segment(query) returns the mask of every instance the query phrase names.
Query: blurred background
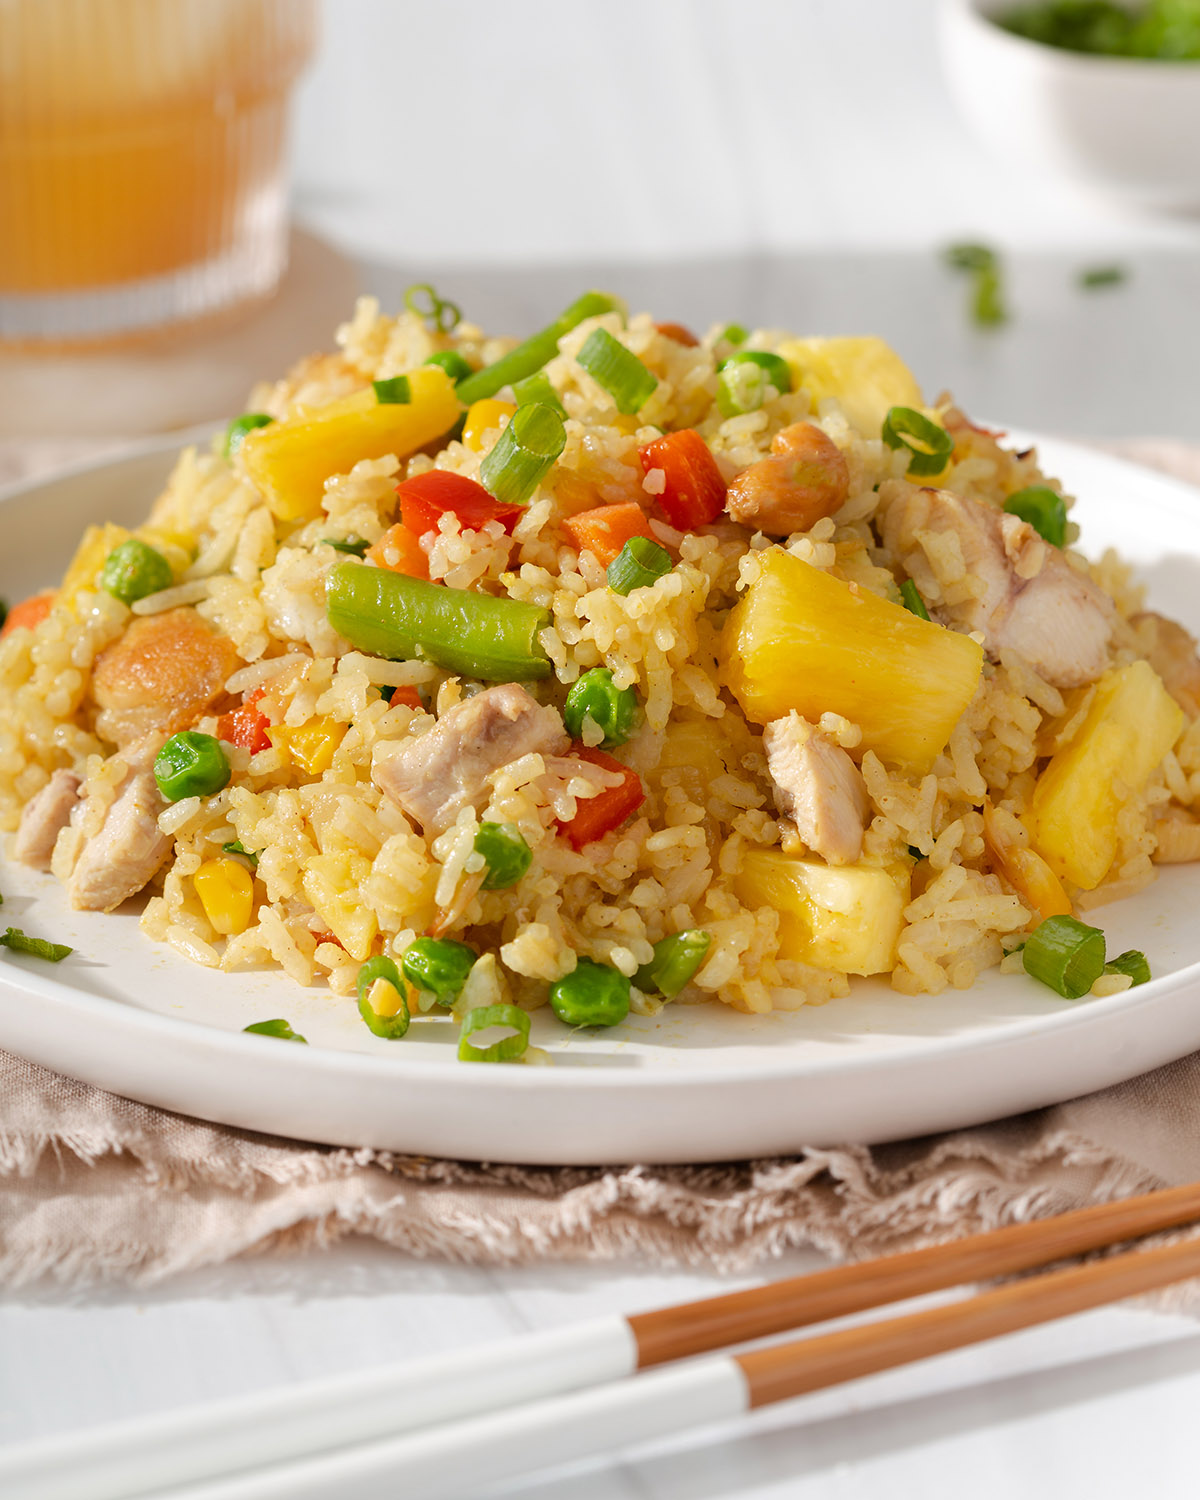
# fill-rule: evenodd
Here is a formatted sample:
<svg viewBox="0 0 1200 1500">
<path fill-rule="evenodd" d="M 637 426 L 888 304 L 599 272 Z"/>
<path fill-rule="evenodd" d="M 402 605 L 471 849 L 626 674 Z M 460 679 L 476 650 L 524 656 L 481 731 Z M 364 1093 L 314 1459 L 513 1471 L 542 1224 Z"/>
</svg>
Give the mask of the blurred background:
<svg viewBox="0 0 1200 1500">
<path fill-rule="evenodd" d="M 289 154 L 294 234 L 291 267 L 276 301 L 222 327 L 153 348 L 92 355 L 0 355 L 0 433 L 59 432 L 63 390 L 90 392 L 74 409 L 92 432 L 148 430 L 229 414 L 253 378 L 329 340 L 358 289 L 396 306 L 410 282 L 431 282 L 489 330 L 526 334 L 589 284 L 701 330 L 717 320 L 786 326 L 805 333 L 880 333 L 901 351 L 931 395 L 947 387 L 982 418 L 1067 435 L 1200 437 L 1193 352 L 1200 343 L 1200 219 L 1186 204 L 1148 210 L 1075 174 L 1044 172 L 1006 149 L 1004 118 L 1027 124 L 1032 109 L 1052 132 L 1054 110 L 1018 93 L 997 103 L 999 126 L 968 117 L 992 84 L 957 53 L 948 67 L 947 12 L 970 8 L 956 0 L 522 0 L 432 5 L 416 0 L 321 0 L 314 53 L 295 93 Z M 980 323 L 972 275 L 946 263 L 946 247 L 966 241 L 995 253 L 1002 320 Z M 1200 92 L 1200 64 L 1137 64 L 1186 72 Z M 1113 100 L 1118 136 L 1132 129 Z"/>
</svg>

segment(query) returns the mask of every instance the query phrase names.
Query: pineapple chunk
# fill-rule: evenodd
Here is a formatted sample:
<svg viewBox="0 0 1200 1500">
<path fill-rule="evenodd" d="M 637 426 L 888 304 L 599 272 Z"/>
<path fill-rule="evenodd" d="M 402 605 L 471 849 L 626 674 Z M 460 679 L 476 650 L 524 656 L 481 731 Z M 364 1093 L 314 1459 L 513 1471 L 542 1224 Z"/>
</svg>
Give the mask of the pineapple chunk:
<svg viewBox="0 0 1200 1500">
<path fill-rule="evenodd" d="M 372 943 L 378 929 L 374 911 L 362 901 L 362 891 L 371 872 L 371 862 L 363 856 L 348 851 L 314 856 L 307 862 L 302 879 L 304 891 L 319 917 L 349 955 L 362 963 L 370 956 Z"/>
<path fill-rule="evenodd" d="M 814 404 L 831 397 L 838 401 L 850 425 L 867 438 L 878 438 L 886 414 L 896 404 L 919 409 L 923 406 L 923 395 L 912 373 L 891 347 L 877 337 L 789 339 L 779 345 L 779 352 L 792 369 L 797 385 L 809 392 Z"/>
<path fill-rule="evenodd" d="M 98 575 L 110 553 L 129 538 L 130 532 L 113 522 L 102 525 L 88 525 L 63 578 L 60 593 L 61 600 L 69 603 L 81 589 L 96 589 Z"/>
<path fill-rule="evenodd" d="M 438 366 L 424 366 L 409 373 L 411 400 L 405 403 L 379 402 L 373 387 L 252 432 L 244 439 L 239 451 L 250 478 L 264 494 L 273 513 L 282 520 L 295 521 L 319 515 L 326 479 L 349 471 L 358 461 L 392 455 L 403 458 L 450 430 L 461 411 L 450 376 Z"/>
<path fill-rule="evenodd" d="M 1109 872 L 1118 850 L 1117 820 L 1123 807 L 1144 791 L 1150 776 L 1174 743 L 1184 723 L 1184 715 L 1147 661 L 1138 661 L 1105 673 L 1099 680 L 1088 711 L 1073 738 L 1051 758 L 1038 779 L 1026 820 L 1033 845 L 1055 873 L 1084 890 L 1095 890 Z"/>
<path fill-rule="evenodd" d="M 795 710 L 814 723 L 829 710 L 862 726 L 864 749 L 872 749 L 885 761 L 918 774 L 928 772 L 974 693 L 982 671 L 983 649 L 968 637 L 922 619 L 852 583 L 846 584 L 776 547 L 760 554 L 760 573 L 728 617 L 719 652 L 726 682 L 751 721 L 764 724 Z"/>
<path fill-rule="evenodd" d="M 742 866 L 734 881 L 735 894 L 749 908 L 772 906 L 780 915 L 780 957 L 843 973 L 868 975 L 891 971 L 903 922 L 903 912 L 909 898 L 907 871 L 901 879 L 883 868 L 861 865 L 831 867 L 819 862 L 792 857 L 774 850 L 752 850 L 744 856 Z"/>
</svg>

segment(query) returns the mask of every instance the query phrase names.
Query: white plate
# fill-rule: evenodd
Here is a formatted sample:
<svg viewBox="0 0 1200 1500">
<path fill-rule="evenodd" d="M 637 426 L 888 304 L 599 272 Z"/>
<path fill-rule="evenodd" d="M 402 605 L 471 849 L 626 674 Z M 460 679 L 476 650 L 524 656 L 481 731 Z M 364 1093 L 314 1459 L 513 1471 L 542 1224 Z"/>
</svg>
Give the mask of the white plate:
<svg viewBox="0 0 1200 1500">
<path fill-rule="evenodd" d="M 225 976 L 194 966 L 140 936 L 136 914 L 71 913 L 55 881 L 6 862 L 0 868 L 4 921 L 76 947 L 58 968 L 12 955 L 0 959 L 0 1046 L 134 1099 L 223 1123 L 317 1141 L 473 1159 L 575 1164 L 734 1159 L 850 1140 L 873 1142 L 973 1124 L 1110 1085 L 1200 1047 L 1200 867 L 1169 868 L 1150 889 L 1096 914 L 1114 953 L 1131 946 L 1146 951 L 1155 981 L 1115 997 L 1067 1003 L 1025 976 L 986 975 L 969 992 L 908 999 L 879 981 L 856 981 L 851 997 L 795 1013 L 750 1018 L 718 1006 L 668 1009 L 655 1020 L 634 1017 L 610 1034 L 568 1034 L 544 1011 L 534 1017 L 534 1041 L 554 1051 L 553 1067 L 471 1066 L 453 1060 L 449 1020 L 414 1027 L 401 1043 L 376 1039 L 362 1026 L 353 1003 L 265 972 Z M 1087 450 L 1045 441 L 1042 461 L 1081 497 L 1076 513 L 1090 554 L 1114 544 L 1138 563 L 1155 606 L 1200 630 L 1200 494 L 1187 486 Z M 174 441 L 0 495 L 0 595 L 13 600 L 56 580 L 87 520 L 139 521 L 173 461 Z M 241 1034 L 248 1022 L 283 1015 L 310 1040 L 307 1047 Z"/>
</svg>

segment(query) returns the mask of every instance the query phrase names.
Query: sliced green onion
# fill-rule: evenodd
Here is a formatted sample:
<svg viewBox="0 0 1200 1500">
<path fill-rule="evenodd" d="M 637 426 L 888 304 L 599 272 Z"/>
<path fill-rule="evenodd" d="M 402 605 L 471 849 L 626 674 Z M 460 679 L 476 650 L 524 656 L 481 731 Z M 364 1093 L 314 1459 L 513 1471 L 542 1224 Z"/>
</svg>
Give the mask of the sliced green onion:
<svg viewBox="0 0 1200 1500">
<path fill-rule="evenodd" d="M 985 244 L 968 242 L 949 245 L 943 253 L 946 264 L 953 269 L 978 273 L 994 269 L 998 261 L 997 253 Z"/>
<path fill-rule="evenodd" d="M 736 323 L 729 323 L 718 335 L 718 340 L 723 340 L 732 346 L 736 347 L 744 342 L 749 336 L 749 331 L 741 325 Z"/>
<path fill-rule="evenodd" d="M 528 603 L 427 582 L 384 569 L 349 562 L 336 565 L 327 576 L 326 615 L 334 628 L 362 652 L 398 661 L 421 657 L 451 672 L 488 681 L 521 681 L 549 676 L 552 666 L 539 641 L 539 633 L 550 624 L 550 612 Z"/>
<path fill-rule="evenodd" d="M 653 958 L 638 969 L 632 982 L 646 994 L 660 993 L 669 999 L 677 995 L 693 977 L 705 959 L 712 942 L 711 934 L 698 928 L 677 932 L 655 944 Z"/>
<path fill-rule="evenodd" d="M 611 670 L 600 667 L 584 672 L 572 686 L 567 696 L 563 710 L 563 721 L 572 739 L 581 739 L 585 719 L 589 718 L 605 733 L 600 748 L 609 749 L 626 743 L 640 722 L 641 710 L 638 695 L 632 687 L 616 688 Z"/>
<path fill-rule="evenodd" d="M 616 969 L 585 957 L 579 957 L 575 970 L 550 985 L 549 996 L 551 1005 L 559 1019 L 569 1026 L 610 1026 L 618 1024 L 628 1015 L 631 998 L 631 981 Z"/>
<path fill-rule="evenodd" d="M 1023 962 L 1026 972 L 1051 988 L 1063 998 L 1076 999 L 1088 993 L 1105 969 L 1105 941 L 1103 932 L 1066 915 L 1055 915 L 1043 921 L 1028 938 L 1023 950 Z"/>
<path fill-rule="evenodd" d="M 379 404 L 411 404 L 411 385 L 407 375 L 399 375 L 388 379 L 372 381 L 372 385 Z"/>
<path fill-rule="evenodd" d="M 1018 516 L 1029 524 L 1046 541 L 1059 548 L 1064 545 L 1067 514 L 1063 497 L 1047 486 L 1033 485 L 1016 492 L 1009 496 L 1004 503 L 1004 511 Z"/>
<path fill-rule="evenodd" d="M 222 852 L 226 854 L 245 858 L 249 861 L 253 869 L 257 869 L 259 861 L 259 853 L 247 850 L 240 841 L 232 841 L 222 845 Z"/>
<path fill-rule="evenodd" d="M 422 937 L 410 944 L 402 956 L 401 967 L 405 978 L 418 989 L 433 995 L 439 1004 L 449 1007 L 458 995 L 477 959 L 477 953 L 466 944 L 452 940 Z"/>
<path fill-rule="evenodd" d="M 613 399 L 619 412 L 626 415 L 638 412 L 657 388 L 658 380 L 641 360 L 605 329 L 596 327 L 584 342 L 575 360 Z"/>
<path fill-rule="evenodd" d="M 457 388 L 457 394 L 466 406 L 480 399 L 493 396 L 506 385 L 512 385 L 539 370 L 558 353 L 559 341 L 586 319 L 617 310 L 624 317 L 624 304 L 616 297 L 596 291 L 589 291 L 572 303 L 556 320 L 492 364 L 464 379 Z"/>
<path fill-rule="evenodd" d="M 565 418 L 566 413 L 558 393 L 548 377 L 542 372 L 538 372 L 528 377 L 515 382 L 512 388 L 517 406 L 540 404 L 549 407 Z"/>
<path fill-rule="evenodd" d="M 323 538 L 322 542 L 337 551 L 362 558 L 372 544 L 365 539 L 357 537 L 352 537 L 344 539 Z"/>
<path fill-rule="evenodd" d="M 406 290 L 404 298 L 406 308 L 415 313 L 438 331 L 449 332 L 461 321 L 461 309 L 454 302 L 441 298 L 431 284 L 414 284 Z"/>
<path fill-rule="evenodd" d="M 160 792 L 167 801 L 176 802 L 188 797 L 213 795 L 227 785 L 231 776 L 231 768 L 227 757 L 217 738 L 199 731 L 187 730 L 170 737 L 159 751 L 153 765 L 153 773 Z"/>
<path fill-rule="evenodd" d="M 142 598 L 170 587 L 175 582 L 172 568 L 163 555 L 154 548 L 137 538 L 130 538 L 110 552 L 100 572 L 99 579 L 101 587 L 125 604 L 130 605 Z"/>
<path fill-rule="evenodd" d="M 671 557 L 663 547 L 646 537 L 635 536 L 626 541 L 620 553 L 607 567 L 606 576 L 609 587 L 618 594 L 627 595 L 636 588 L 650 586 L 672 569 Z"/>
<path fill-rule="evenodd" d="M 1105 964 L 1104 973 L 1109 974 L 1122 974 L 1131 977 L 1134 987 L 1150 980 L 1152 976 L 1145 954 L 1138 950 L 1127 950 Z"/>
<path fill-rule="evenodd" d="M 479 476 L 484 487 L 501 503 L 525 504 L 565 448 L 566 436 L 563 421 L 557 411 L 546 405 L 534 404 L 519 407 L 481 464 Z"/>
<path fill-rule="evenodd" d="M 1003 296 L 1001 274 L 996 266 L 976 273 L 971 306 L 973 320 L 979 327 L 993 327 L 1003 325 L 1008 319 L 1008 312 Z"/>
<path fill-rule="evenodd" d="M 456 384 L 473 374 L 472 367 L 463 355 L 456 350 L 438 351 L 431 355 L 423 362 L 427 365 L 435 365 L 441 367 Z"/>
<path fill-rule="evenodd" d="M 271 424 L 274 420 L 270 415 L 263 413 L 246 413 L 233 420 L 226 429 L 223 447 L 224 456 L 229 459 L 234 455 L 247 435 L 254 430 Z"/>
<path fill-rule="evenodd" d="M 357 978 L 357 999 L 360 1016 L 373 1034 L 388 1039 L 400 1039 L 406 1034 L 410 1023 L 406 986 L 394 961 L 385 955 L 369 958 L 361 965 Z M 375 1004 L 386 999 L 388 1006 L 387 1013 L 380 1013 Z"/>
<path fill-rule="evenodd" d="M 1085 269 L 1078 274 L 1078 285 L 1083 289 L 1095 289 L 1117 285 L 1126 280 L 1129 274 L 1126 268 L 1119 265 L 1110 265 Z"/>
<path fill-rule="evenodd" d="M 911 455 L 907 471 L 910 476 L 924 477 L 941 473 L 953 452 L 954 445 L 953 438 L 945 429 L 919 412 L 907 407 L 895 406 L 890 409 L 883 424 L 881 435 L 885 443 L 892 449 L 906 448 Z"/>
<path fill-rule="evenodd" d="M 284 1040 L 307 1044 L 307 1039 L 302 1035 L 294 1031 L 291 1025 L 285 1018 L 275 1018 L 243 1027 L 243 1032 L 248 1033 L 262 1035 Z"/>
<path fill-rule="evenodd" d="M 511 1004 L 496 1004 L 471 1009 L 463 1019 L 458 1046 L 458 1057 L 460 1061 L 496 1063 L 519 1059 L 527 1049 L 530 1029 L 530 1016 L 519 1007 Z M 477 1047 L 468 1039 L 473 1035 L 495 1027 L 509 1027 L 513 1033 L 483 1048 Z"/>
<path fill-rule="evenodd" d="M 905 608 L 917 617 L 927 621 L 931 618 L 923 600 L 914 582 L 910 579 L 906 579 L 900 586 L 900 591 Z"/>
<path fill-rule="evenodd" d="M 8 927 L 0 937 L 0 945 L 6 946 L 12 951 L 24 953 L 56 964 L 74 951 L 72 947 L 29 936 L 18 928 Z"/>
<path fill-rule="evenodd" d="M 516 824 L 485 821 L 480 824 L 472 848 L 485 859 L 487 868 L 482 888 L 486 890 L 506 889 L 517 883 L 526 873 L 532 861 L 532 851 Z"/>
</svg>

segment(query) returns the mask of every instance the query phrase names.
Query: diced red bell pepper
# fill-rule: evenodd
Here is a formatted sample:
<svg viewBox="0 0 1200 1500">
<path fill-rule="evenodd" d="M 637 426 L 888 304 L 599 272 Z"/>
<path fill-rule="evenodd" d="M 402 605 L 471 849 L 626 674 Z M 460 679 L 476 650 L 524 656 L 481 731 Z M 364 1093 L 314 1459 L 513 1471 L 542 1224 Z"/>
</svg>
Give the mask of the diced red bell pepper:
<svg viewBox="0 0 1200 1500">
<path fill-rule="evenodd" d="M 575 743 L 570 750 L 571 755 L 621 775 L 621 784 L 602 790 L 596 797 L 578 800 L 575 816 L 569 821 L 558 820 L 558 828 L 576 851 L 619 827 L 645 801 L 645 793 L 637 773 L 603 751 Z"/>
<path fill-rule="evenodd" d="M 217 737 L 231 744 L 248 750 L 254 755 L 271 746 L 267 732 L 271 726 L 271 720 L 256 707 L 257 703 L 266 691 L 265 687 L 261 687 L 248 694 L 240 707 L 219 717 L 217 727 Z"/>
<path fill-rule="evenodd" d="M 699 341 L 686 326 L 673 322 L 662 322 L 654 325 L 658 333 L 686 347 L 695 347 L 699 346 Z"/>
<path fill-rule="evenodd" d="M 21 601 L 10 608 L 0 633 L 1 638 L 17 628 L 33 629 L 45 619 L 53 605 L 56 595 L 55 590 L 48 590 Z"/>
<path fill-rule="evenodd" d="M 462 529 L 481 530 L 488 521 L 497 520 L 510 535 L 525 507 L 498 502 L 482 485 L 467 477 L 450 471 L 431 470 L 401 482 L 397 487 L 403 524 L 418 538 L 438 528 L 438 520 L 443 512 L 452 511 L 458 518 Z"/>
<path fill-rule="evenodd" d="M 670 433 L 640 449 L 639 454 L 644 473 L 657 469 L 665 474 L 665 487 L 657 497 L 660 507 L 671 525 L 682 531 L 690 531 L 714 521 L 723 511 L 726 499 L 727 485 L 718 465 L 703 438 L 693 428 Z"/>
<path fill-rule="evenodd" d="M 423 706 L 417 688 L 413 686 L 396 686 L 393 691 L 390 701 L 392 706 L 402 705 L 415 709 L 419 709 Z"/>
</svg>

